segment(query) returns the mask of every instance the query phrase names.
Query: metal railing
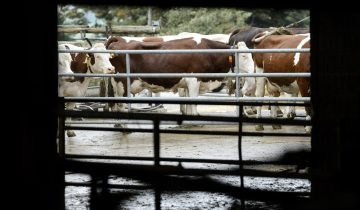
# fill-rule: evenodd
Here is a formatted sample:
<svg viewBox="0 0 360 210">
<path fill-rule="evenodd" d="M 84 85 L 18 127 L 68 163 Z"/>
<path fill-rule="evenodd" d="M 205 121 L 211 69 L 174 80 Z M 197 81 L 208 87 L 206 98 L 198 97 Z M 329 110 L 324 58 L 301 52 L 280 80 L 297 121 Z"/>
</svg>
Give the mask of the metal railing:
<svg viewBox="0 0 360 210">
<path fill-rule="evenodd" d="M 223 98 L 219 99 L 207 97 L 203 98 L 154 98 L 148 97 L 142 98 L 112 97 L 70 97 L 60 98 L 59 115 L 59 154 L 64 158 L 66 170 L 78 173 L 89 173 L 93 179 L 91 183 L 67 182 L 67 186 L 90 186 L 92 193 L 96 194 L 96 183 L 102 179 L 101 186 L 106 191 L 110 188 L 135 189 L 155 189 L 155 208 L 160 210 L 161 202 L 161 192 L 165 190 L 201 190 L 211 192 L 224 192 L 241 199 L 243 207 L 246 199 L 288 201 L 292 199 L 297 201 L 309 198 L 310 193 L 287 192 L 266 192 L 259 190 L 252 190 L 244 187 L 244 176 L 307 179 L 311 178 L 309 174 L 269 172 L 243 168 L 247 166 L 270 164 L 291 165 L 297 165 L 297 162 L 243 160 L 242 136 L 289 136 L 310 137 L 308 133 L 249 132 L 242 131 L 244 123 L 254 124 L 259 123 L 266 124 L 311 125 L 311 121 L 307 120 L 276 119 L 264 118 L 259 119 L 244 117 L 241 111 L 238 116 L 192 116 L 173 114 L 105 112 L 74 111 L 65 109 L 65 102 L 139 103 L 190 104 L 223 105 L 237 106 L 239 111 L 245 106 L 278 105 L 285 106 L 310 106 L 310 97 L 293 97 L 289 98 L 267 97 L 263 98 L 253 97 L 240 98 L 237 93 L 236 98 Z M 65 141 L 65 130 L 91 130 L 153 133 L 153 157 L 129 156 L 110 156 L 66 154 Z M 160 152 L 160 133 L 182 134 L 215 135 L 238 136 L 238 148 L 239 159 L 229 160 L 215 159 L 171 158 L 161 157 Z M 302 52 L 306 53 L 311 51 L 302 49 L 260 50 L 261 49 L 241 50 L 233 49 L 229 50 L 168 50 L 164 51 L 150 50 L 143 51 L 139 50 L 120 50 L 94 51 L 62 50 L 61 53 L 70 52 L 103 52 L 121 54 L 126 54 L 126 74 L 107 75 L 103 74 L 80 74 L 75 76 L 114 77 L 127 77 L 128 95 L 130 97 L 130 78 L 137 77 L 160 77 L 158 74 L 130 74 L 130 54 L 157 53 L 236 53 L 236 63 L 238 53 L 273 52 Z M 91 126 L 70 126 L 65 123 L 67 117 L 99 118 L 129 120 L 143 120 L 152 122 L 153 128 L 123 128 Z M 199 121 L 224 122 L 238 125 L 237 131 L 210 130 L 210 131 L 197 130 L 165 129 L 160 127 L 162 122 L 173 122 L 180 124 L 186 122 Z M 207 75 L 203 74 L 165 74 L 161 77 L 234 77 L 238 79 L 242 77 L 309 77 L 311 73 L 252 74 L 240 72 L 235 64 L 236 73 L 216 74 Z M 240 187 L 234 187 L 212 182 L 206 182 L 210 187 L 198 186 L 195 181 L 189 186 L 190 180 L 181 177 L 186 176 L 194 176 L 203 177 L 214 174 L 221 175 L 235 175 L 240 177 Z M 233 165 L 238 167 L 232 170 L 210 169 L 190 169 L 168 166 L 162 163 L 166 162 L 179 163 L 207 163 Z M 124 186 L 108 183 L 107 179 L 110 175 L 114 175 L 133 178 L 146 182 L 151 185 Z M 114 164 L 99 162 L 78 161 L 87 159 L 98 160 L 113 160 L 144 161 L 148 164 L 135 165 L 129 163 L 123 164 Z M 69 76 L 67 73 L 58 76 Z M 240 90 L 237 82 L 237 92 Z M 176 178 L 172 175 L 181 175 Z"/>
</svg>

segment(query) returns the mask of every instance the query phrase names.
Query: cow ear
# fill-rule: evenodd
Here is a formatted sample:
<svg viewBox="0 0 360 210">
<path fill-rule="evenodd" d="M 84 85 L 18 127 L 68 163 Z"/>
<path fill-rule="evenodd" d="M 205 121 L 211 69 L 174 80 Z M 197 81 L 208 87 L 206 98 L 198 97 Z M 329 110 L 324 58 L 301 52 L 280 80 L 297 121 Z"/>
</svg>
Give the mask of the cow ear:
<svg viewBox="0 0 360 210">
<path fill-rule="evenodd" d="M 93 53 L 88 53 L 91 65 L 94 65 L 95 63 L 95 58 Z"/>
</svg>

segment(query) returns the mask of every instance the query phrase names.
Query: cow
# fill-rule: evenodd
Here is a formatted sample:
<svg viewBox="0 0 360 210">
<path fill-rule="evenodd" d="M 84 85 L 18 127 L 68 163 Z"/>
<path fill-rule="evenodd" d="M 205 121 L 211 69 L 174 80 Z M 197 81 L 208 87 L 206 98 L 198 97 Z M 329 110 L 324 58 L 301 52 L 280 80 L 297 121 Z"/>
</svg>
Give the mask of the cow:
<svg viewBox="0 0 360 210">
<path fill-rule="evenodd" d="M 94 73 L 115 73 L 115 67 L 111 65 L 110 60 L 110 53 L 59 53 L 58 62 L 58 73 L 88 73 L 86 74 Z M 72 77 L 66 77 L 66 79 L 59 77 L 58 92 L 58 97 L 80 97 L 85 96 L 90 81 L 90 77 L 76 77 L 75 75 Z M 78 50 L 84 50 L 84 48 L 69 44 L 62 44 L 58 46 L 59 49 Z M 96 43 L 90 50 L 106 50 L 104 43 Z M 75 108 L 75 103 L 68 103 L 66 108 L 70 110 Z M 76 135 L 74 131 L 70 130 L 67 130 L 67 136 L 72 137 Z"/>
<path fill-rule="evenodd" d="M 202 39 L 200 38 L 205 38 L 211 40 L 221 42 L 225 44 L 227 44 L 229 39 L 230 34 L 215 34 L 205 35 L 197 33 L 183 32 L 176 35 L 166 35 L 162 36 L 146 37 L 139 37 L 117 36 L 111 37 L 107 40 L 114 39 L 124 39 L 126 43 L 128 43 L 132 41 L 147 42 L 165 42 L 169 41 L 182 39 L 187 38 L 192 38 L 198 42 Z M 188 96 L 186 92 L 183 88 L 179 88 L 178 91 L 180 97 Z M 213 92 L 217 92 L 221 90 L 225 85 L 225 81 L 224 83 L 223 81 L 219 87 L 212 90 Z M 180 105 L 180 109 L 182 113 L 186 113 L 186 105 Z M 104 86 L 106 86 L 105 81 L 101 81 L 101 89 L 105 89 Z M 100 91 L 105 95 L 103 90 Z M 197 105 L 192 105 L 195 106 Z"/>
<path fill-rule="evenodd" d="M 233 46 L 237 44 L 239 42 L 245 42 L 246 46 L 251 49 L 255 48 L 254 47 L 252 40 L 256 35 L 267 31 L 272 31 L 276 30 L 278 34 L 304 34 L 309 33 L 309 29 L 307 28 L 270 28 L 248 27 L 244 27 L 246 28 L 237 29 L 230 33 L 230 37 L 228 43 Z M 253 107 L 243 107 L 247 110 L 243 112 L 250 115 L 252 114 L 256 114 L 256 109 Z M 293 108 L 289 108 L 290 113 L 288 111 L 287 116 L 291 117 L 295 117 L 295 112 Z M 275 108 L 278 116 L 284 115 L 283 114 L 281 110 L 277 105 Z M 233 93 L 234 89 L 230 89 L 232 90 L 229 90 L 229 94 Z M 252 96 L 256 95 L 252 92 Z"/>
<path fill-rule="evenodd" d="M 229 45 L 235 45 L 239 42 L 241 41 L 245 42 L 246 46 L 251 49 L 255 48 L 254 47 L 254 42 L 253 44 L 252 40 L 256 35 L 262 33 L 266 31 L 273 31 L 274 29 L 275 28 L 270 28 L 250 27 L 246 27 L 238 29 L 237 29 L 231 32 L 230 34 L 229 41 L 228 40 Z M 305 34 L 310 32 L 308 28 L 284 28 L 283 33 L 294 34 Z"/>
<path fill-rule="evenodd" d="M 148 42 L 164 42 L 181 39 L 188 38 L 193 38 L 197 39 L 204 38 L 215 41 L 221 42 L 225 44 L 227 44 L 229 40 L 230 34 L 212 34 L 206 35 L 198 33 L 182 32 L 180 34 L 174 35 L 153 36 L 149 37 L 137 37 L 121 36 L 121 38 L 125 40 L 127 43 L 131 41 Z"/>
<path fill-rule="evenodd" d="M 131 73 L 221 73 L 228 73 L 233 64 L 229 62 L 229 53 L 203 54 L 190 54 L 135 54 L 130 56 L 130 63 Z M 135 82 L 132 78 L 131 93 L 135 94 L 146 88 L 153 92 L 170 91 L 176 93 L 179 88 L 184 88 L 190 97 L 196 97 L 201 93 L 207 92 L 221 85 L 222 78 L 141 78 Z M 133 41 L 127 42 L 119 37 L 107 41 L 106 45 L 109 50 L 162 50 L 185 49 L 228 49 L 231 47 L 220 42 L 199 38 L 188 38 L 163 42 L 143 42 Z M 127 96 L 126 78 L 112 78 L 111 83 L 114 91 L 114 95 L 119 96 Z M 125 73 L 125 55 L 117 55 L 110 60 L 115 67 L 115 72 Z M 186 106 L 186 114 L 193 115 L 198 115 L 196 106 Z M 124 107 L 120 106 L 114 106 L 115 110 L 123 111 Z"/>
<path fill-rule="evenodd" d="M 256 73 L 283 73 L 287 72 L 294 73 L 301 73 L 310 72 L 310 53 L 253 53 L 253 57 L 255 64 L 255 69 Z M 301 97 L 308 97 L 310 93 L 310 79 L 302 77 L 291 77 L 277 78 L 271 77 L 267 78 L 263 77 L 258 77 L 256 80 L 256 90 L 255 95 L 258 97 L 264 97 L 265 83 L 267 84 L 267 90 L 270 95 L 279 96 L 281 91 L 286 92 L 296 97 L 300 91 Z M 270 32 L 264 32 L 255 36 L 252 41 L 255 49 L 265 49 L 288 48 L 301 49 L 306 48 L 310 48 L 310 33 L 306 34 L 286 35 L 270 35 Z M 261 106 L 257 108 L 257 118 L 261 118 Z M 276 115 L 274 107 L 272 107 L 271 112 L 272 118 Z M 256 130 L 262 130 L 264 129 L 262 125 L 257 125 Z M 310 110 L 306 108 L 307 114 L 307 119 L 310 119 Z M 306 127 L 306 131 L 310 132 L 309 127 Z M 280 128 L 280 126 L 273 126 L 273 128 Z"/>
</svg>

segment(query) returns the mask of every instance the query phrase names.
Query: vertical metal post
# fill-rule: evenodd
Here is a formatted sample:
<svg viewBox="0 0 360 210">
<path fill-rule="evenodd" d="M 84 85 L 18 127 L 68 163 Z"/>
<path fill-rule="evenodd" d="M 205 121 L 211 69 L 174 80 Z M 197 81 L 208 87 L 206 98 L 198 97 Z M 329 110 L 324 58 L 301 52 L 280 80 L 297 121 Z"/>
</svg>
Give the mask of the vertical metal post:
<svg viewBox="0 0 360 210">
<path fill-rule="evenodd" d="M 57 114 L 58 112 L 58 140 L 57 144 L 58 148 L 58 153 L 61 158 L 65 158 L 65 132 L 64 128 L 65 126 L 65 114 L 64 116 L 65 104 L 64 99 L 63 97 L 59 98 L 59 104 Z M 63 208 L 61 209 L 65 209 L 66 205 L 65 198 L 65 169 L 63 164 L 61 164 L 62 168 L 61 172 L 61 176 L 59 172 L 59 179 L 63 180 L 62 181 L 61 185 L 62 184 L 61 188 L 56 192 L 60 193 L 58 194 L 60 202 L 59 205 Z"/>
<path fill-rule="evenodd" d="M 61 113 L 59 114 L 58 125 L 58 151 L 60 156 L 63 157 L 65 156 L 65 121 L 66 117 L 64 113 L 65 111 L 65 102 L 63 97 L 61 98 L 59 98 L 59 102 L 58 113 Z"/>
<path fill-rule="evenodd" d="M 131 82 L 129 75 L 130 77 L 130 55 L 128 54 L 126 54 L 126 71 L 127 87 L 127 97 L 130 98 L 131 96 L 131 89 L 130 91 L 131 86 L 130 82 Z M 131 103 L 128 103 L 128 112 L 132 111 L 131 110 Z"/>
<path fill-rule="evenodd" d="M 147 25 L 150 26 L 152 25 L 152 8 L 150 7 L 148 8 L 147 17 Z"/>
<path fill-rule="evenodd" d="M 156 186 L 155 189 L 155 210 L 161 210 L 161 193 L 159 189 L 158 190 Z"/>
<path fill-rule="evenodd" d="M 240 186 L 242 193 L 244 192 L 244 178 L 242 172 L 243 174 L 243 167 L 242 150 L 242 131 L 243 133 L 242 126 L 243 119 L 242 111 L 240 111 L 239 114 L 239 121 L 238 140 L 238 144 L 239 162 L 240 180 Z M 244 196 L 241 196 L 241 209 L 245 209 L 245 201 L 243 197 Z M 243 105 L 239 103 L 238 110 L 243 110 Z"/>
<path fill-rule="evenodd" d="M 155 167 L 160 165 L 160 138 L 159 119 L 158 121 L 157 119 L 153 121 L 153 123 L 154 129 L 153 127 L 154 135 L 153 137 L 154 141 L 154 163 Z M 155 191 L 155 210 L 161 210 L 161 192 L 156 185 L 154 189 Z"/>
<path fill-rule="evenodd" d="M 236 87 L 235 94 L 236 99 L 238 99 L 239 96 L 241 96 L 240 93 L 240 78 L 237 76 L 236 75 L 235 84 L 236 82 L 235 87 Z M 238 60 L 239 62 L 238 56 L 239 56 L 238 52 L 235 52 L 235 73 L 239 74 L 239 65 Z M 236 112 L 238 116 L 241 111 L 240 109 L 239 111 L 239 107 L 237 107 Z"/>
<path fill-rule="evenodd" d="M 154 164 L 155 166 L 159 166 L 160 164 L 160 136 L 159 123 L 159 119 L 158 121 L 157 119 L 153 121 L 153 123 L 154 129 L 153 127 L 154 133 L 153 137 L 154 141 Z"/>
</svg>

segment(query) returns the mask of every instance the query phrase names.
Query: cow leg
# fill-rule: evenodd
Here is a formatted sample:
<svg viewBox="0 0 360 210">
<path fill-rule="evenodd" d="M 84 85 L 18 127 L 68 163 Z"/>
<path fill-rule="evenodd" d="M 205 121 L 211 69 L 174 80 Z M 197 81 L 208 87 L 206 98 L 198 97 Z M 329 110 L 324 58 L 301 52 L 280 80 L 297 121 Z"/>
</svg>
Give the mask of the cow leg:
<svg viewBox="0 0 360 210">
<path fill-rule="evenodd" d="M 187 91 L 183 88 L 178 88 L 178 91 L 179 97 L 188 97 L 189 95 L 188 96 L 188 91 Z M 180 112 L 185 115 L 186 113 L 186 104 L 180 104 Z"/>
<path fill-rule="evenodd" d="M 277 106 L 271 106 L 271 118 L 276 119 L 277 117 L 277 110 L 280 108 Z M 277 124 L 273 124 L 272 127 L 274 129 L 281 129 L 281 125 Z"/>
<path fill-rule="evenodd" d="M 113 88 L 115 98 L 116 97 L 121 97 L 124 95 L 124 91 L 125 92 L 123 83 L 121 81 L 117 82 L 113 79 L 115 78 L 111 78 L 111 84 Z M 111 106 L 111 110 L 115 111 L 124 112 L 125 110 L 125 105 L 122 103 L 116 103 Z"/>
<path fill-rule="evenodd" d="M 108 93 L 109 89 L 108 91 L 109 83 L 108 85 L 110 78 L 103 78 L 100 80 L 100 84 L 99 93 L 100 97 L 108 97 Z M 104 111 L 109 111 L 110 107 L 109 109 L 109 103 L 105 103 Z"/>
<path fill-rule="evenodd" d="M 284 118 L 293 119 L 296 117 L 295 106 L 287 106 L 285 109 L 285 113 Z M 297 97 L 293 94 L 292 94 L 284 93 L 285 97 Z"/>
<path fill-rule="evenodd" d="M 197 78 L 185 78 L 185 81 L 187 86 L 187 90 L 189 94 L 190 97 L 198 97 L 199 95 L 200 85 L 200 81 L 197 81 Z M 187 105 L 187 115 L 198 115 L 197 108 L 196 104 L 191 104 L 193 105 Z M 189 106 L 189 110 L 188 108 Z"/>
<path fill-rule="evenodd" d="M 305 126 L 305 132 L 307 133 L 311 133 L 312 127 L 313 126 Z M 306 120 L 311 120 L 311 116 L 309 115 L 307 115 L 306 118 Z"/>
<path fill-rule="evenodd" d="M 309 78 L 298 78 L 297 81 L 300 93 L 302 97 L 309 97 L 310 95 L 310 82 Z M 306 120 L 311 120 L 312 112 L 312 111 L 311 107 L 305 107 L 306 115 Z M 312 132 L 311 131 L 311 126 L 305 126 L 305 131 L 308 133 Z"/>
<path fill-rule="evenodd" d="M 275 85 L 268 81 L 267 80 L 266 87 L 267 85 L 267 90 L 270 96 L 271 95 L 273 97 L 279 97 L 280 95 L 280 91 L 281 91 L 280 87 Z M 275 105 L 273 109 L 270 105 L 269 108 L 269 110 L 274 113 L 276 113 L 275 117 L 282 117 L 283 115 L 283 113 L 279 106 Z"/>
<path fill-rule="evenodd" d="M 299 89 L 298 85 L 296 81 L 295 81 L 292 83 L 287 87 L 286 88 L 285 92 L 291 95 L 291 97 L 297 97 L 299 93 Z M 295 108 L 295 106 L 289 106 L 287 111 L 288 111 L 287 114 L 287 118 L 294 119 L 296 115 Z"/>
<path fill-rule="evenodd" d="M 69 110 L 74 110 L 75 106 L 75 104 L 76 103 L 70 102 L 66 104 L 66 109 Z M 75 132 L 72 130 L 67 130 L 66 133 L 68 137 L 72 137 L 76 136 Z M 70 118 L 71 120 L 73 119 L 71 118 Z"/>
<path fill-rule="evenodd" d="M 256 78 L 256 87 L 255 96 L 258 97 L 264 97 L 265 91 L 265 86 L 266 78 L 264 77 L 260 77 Z M 261 118 L 261 106 L 257 106 L 257 109 L 256 118 Z M 255 126 L 255 130 L 257 131 L 261 131 L 265 129 L 264 128 L 262 124 L 259 124 Z M 264 69 L 256 67 L 256 73 L 262 73 Z"/>
<path fill-rule="evenodd" d="M 121 81 L 117 82 L 113 79 L 115 78 L 111 78 L 111 84 L 113 91 L 115 97 L 121 97 L 124 95 L 124 91 L 125 92 L 123 83 Z M 111 110 L 117 112 L 124 112 L 125 110 L 125 104 L 123 103 L 115 103 L 111 105 Z M 122 128 L 126 128 L 126 126 L 119 123 L 117 123 L 113 126 L 115 127 Z"/>
<path fill-rule="evenodd" d="M 256 86 L 256 81 L 254 77 L 246 77 L 244 80 L 244 84 L 241 90 L 241 92 L 243 96 L 244 97 L 248 96 L 253 97 L 255 96 Z M 257 113 L 256 111 L 256 107 L 252 106 L 244 106 L 244 113 L 247 115 L 253 115 Z"/>
</svg>

